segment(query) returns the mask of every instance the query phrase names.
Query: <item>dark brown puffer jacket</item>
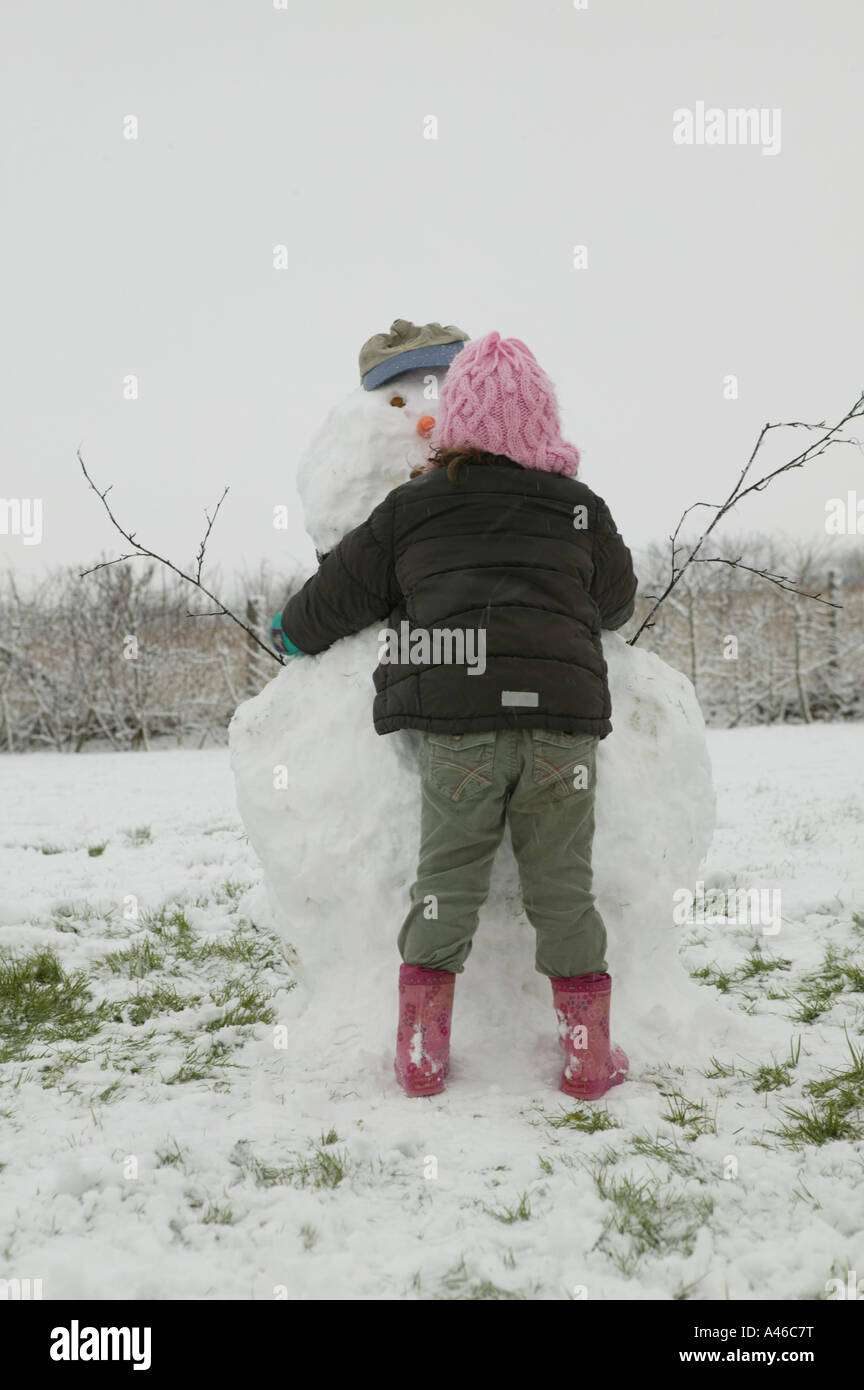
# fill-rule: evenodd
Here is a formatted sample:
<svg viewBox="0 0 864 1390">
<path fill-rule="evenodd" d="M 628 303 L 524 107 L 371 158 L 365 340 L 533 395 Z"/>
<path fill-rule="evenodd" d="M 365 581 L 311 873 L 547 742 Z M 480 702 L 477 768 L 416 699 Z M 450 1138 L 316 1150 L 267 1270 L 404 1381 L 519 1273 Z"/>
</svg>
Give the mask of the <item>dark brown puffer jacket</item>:
<svg viewBox="0 0 864 1390">
<path fill-rule="evenodd" d="M 452 733 L 503 728 L 544 728 L 606 736 L 611 730 L 611 705 L 599 630 L 620 627 L 633 613 L 636 584 L 631 558 L 604 502 L 581 481 L 528 469 L 503 458 L 494 464 L 472 463 L 451 483 L 444 468 L 430 471 L 394 489 L 360 526 L 349 532 L 323 560 L 316 574 L 285 604 L 282 621 L 284 633 L 304 654 L 318 654 L 337 640 L 377 622 L 392 632 L 375 673 L 374 726 L 381 735 L 404 727 Z"/>
</svg>

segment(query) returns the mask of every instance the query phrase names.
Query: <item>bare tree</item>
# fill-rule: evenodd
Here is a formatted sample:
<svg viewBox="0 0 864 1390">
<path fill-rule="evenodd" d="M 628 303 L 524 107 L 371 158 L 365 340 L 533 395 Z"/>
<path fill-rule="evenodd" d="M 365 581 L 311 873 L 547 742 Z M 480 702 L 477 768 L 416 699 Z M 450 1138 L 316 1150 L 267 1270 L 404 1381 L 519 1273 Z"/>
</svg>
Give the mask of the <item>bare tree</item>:
<svg viewBox="0 0 864 1390">
<path fill-rule="evenodd" d="M 664 586 L 629 641 L 634 646 L 644 631 L 651 627 L 660 608 L 669 598 L 691 566 L 698 563 L 722 565 L 744 569 L 780 588 L 813 600 L 829 603 L 820 593 L 810 593 L 799 587 L 801 580 L 796 581 L 781 573 L 744 564 L 742 556 L 701 555 L 703 546 L 717 526 L 746 496 L 763 490 L 782 474 L 801 467 L 825 453 L 828 448 L 837 443 L 861 444 L 857 438 L 843 438 L 842 433 L 850 423 L 864 417 L 864 391 L 836 424 L 829 426 L 824 422 L 809 424 L 799 421 L 764 424 L 752 451 L 735 484 L 724 501 L 719 503 L 697 502 L 686 508 L 670 538 L 669 572 Z M 768 434 L 777 429 L 802 429 L 822 432 L 819 437 L 792 458 L 753 481 L 747 482 L 750 471 Z M 685 543 L 681 537 L 682 529 L 690 513 L 702 506 L 714 511 L 714 515 L 694 542 Z"/>
<path fill-rule="evenodd" d="M 79 448 L 76 455 L 89 486 L 99 498 L 112 524 L 133 550 L 111 560 L 104 561 L 82 573 L 88 574 L 105 567 L 143 556 L 157 561 L 175 573 L 181 580 L 195 588 L 216 606 L 214 610 L 197 613 L 188 612 L 188 616 L 195 618 L 202 617 L 225 616 L 245 631 L 251 643 L 257 646 L 279 664 L 283 664 L 281 655 L 263 641 L 254 628 L 240 618 L 219 599 L 204 583 L 202 577 L 207 544 L 220 509 L 229 490 L 226 485 L 212 515 L 205 509 L 206 527 L 196 555 L 193 573 L 188 573 L 163 556 L 145 546 L 136 539 L 136 533 L 126 530 L 115 516 L 107 500 L 112 485 L 101 491 L 96 485 L 89 473 Z"/>
</svg>

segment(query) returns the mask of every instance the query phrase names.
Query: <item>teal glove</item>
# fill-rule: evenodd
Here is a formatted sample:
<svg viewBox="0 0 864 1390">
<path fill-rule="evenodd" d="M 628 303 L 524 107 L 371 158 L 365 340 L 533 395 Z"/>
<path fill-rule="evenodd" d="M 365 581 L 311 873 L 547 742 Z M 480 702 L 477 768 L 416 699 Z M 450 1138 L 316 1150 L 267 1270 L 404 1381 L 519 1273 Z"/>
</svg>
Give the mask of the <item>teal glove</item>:
<svg viewBox="0 0 864 1390">
<path fill-rule="evenodd" d="M 272 646 L 284 656 L 296 656 L 306 654 L 294 645 L 284 632 L 282 625 L 282 613 L 280 612 L 271 619 L 270 626 L 270 638 Z"/>
</svg>

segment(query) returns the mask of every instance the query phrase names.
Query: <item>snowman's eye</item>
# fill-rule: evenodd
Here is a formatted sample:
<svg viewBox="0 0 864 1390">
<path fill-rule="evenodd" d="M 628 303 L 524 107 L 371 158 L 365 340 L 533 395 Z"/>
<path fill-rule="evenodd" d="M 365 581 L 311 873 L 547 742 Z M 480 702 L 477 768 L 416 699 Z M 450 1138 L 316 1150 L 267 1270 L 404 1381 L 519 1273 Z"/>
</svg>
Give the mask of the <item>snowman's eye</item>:
<svg viewBox="0 0 864 1390">
<path fill-rule="evenodd" d="M 390 405 L 396 407 L 404 407 L 406 403 L 405 398 L 397 394 L 391 398 Z"/>
</svg>

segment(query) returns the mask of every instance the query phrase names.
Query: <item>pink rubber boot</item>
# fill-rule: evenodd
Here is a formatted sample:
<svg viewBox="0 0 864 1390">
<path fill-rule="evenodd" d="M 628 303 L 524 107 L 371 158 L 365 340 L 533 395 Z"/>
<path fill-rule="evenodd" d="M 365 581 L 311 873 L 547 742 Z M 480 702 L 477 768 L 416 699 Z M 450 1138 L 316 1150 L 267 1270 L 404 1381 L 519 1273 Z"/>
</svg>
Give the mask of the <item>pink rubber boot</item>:
<svg viewBox="0 0 864 1390">
<path fill-rule="evenodd" d="M 455 981 L 455 972 L 437 970 L 402 963 L 399 974 L 399 1012 L 394 1070 L 400 1084 L 408 1096 L 424 1096 L 442 1092 L 449 1069 L 449 1051 L 451 1020 Z"/>
<path fill-rule="evenodd" d="M 611 990 L 611 977 L 607 974 L 592 973 L 574 977 L 551 978 L 554 1004 L 558 1020 L 559 1043 L 566 1054 L 560 1089 L 570 1096 L 588 1100 L 599 1098 L 613 1086 L 625 1081 L 630 1063 L 623 1049 L 611 1044 L 609 1023 Z"/>
</svg>

